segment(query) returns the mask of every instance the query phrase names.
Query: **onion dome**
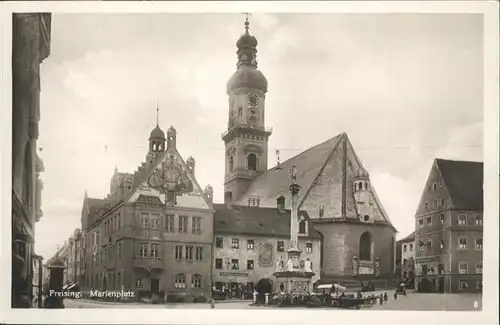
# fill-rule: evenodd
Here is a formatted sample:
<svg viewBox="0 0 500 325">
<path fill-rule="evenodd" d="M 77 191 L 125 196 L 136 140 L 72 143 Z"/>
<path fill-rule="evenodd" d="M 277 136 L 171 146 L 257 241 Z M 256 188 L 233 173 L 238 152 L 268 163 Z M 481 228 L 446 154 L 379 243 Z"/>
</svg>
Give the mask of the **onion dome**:
<svg viewBox="0 0 500 325">
<path fill-rule="evenodd" d="M 258 70 L 254 68 L 245 66 L 242 66 L 232 75 L 227 84 L 227 91 L 228 95 L 232 93 L 236 89 L 244 87 L 260 90 L 267 93 L 268 82 L 264 75 Z"/>
<path fill-rule="evenodd" d="M 163 130 L 157 125 L 156 126 L 151 132 L 149 140 L 150 139 L 160 139 L 165 140 L 165 134 Z"/>
<path fill-rule="evenodd" d="M 256 55 L 257 51 L 256 47 L 258 43 L 256 38 L 249 33 L 249 22 L 247 17 L 245 24 L 245 32 L 238 40 L 236 44 L 238 49 L 237 54 L 238 58 L 237 65 L 238 70 L 232 75 L 227 84 L 227 93 L 230 94 L 235 90 L 243 87 L 255 89 L 267 92 L 267 87 L 268 85 L 267 80 L 261 72 L 257 68 L 257 64 Z"/>
<path fill-rule="evenodd" d="M 368 179 L 369 177 L 369 173 L 362 167 L 361 167 L 355 172 L 354 177 L 354 178 L 359 179 Z"/>
</svg>

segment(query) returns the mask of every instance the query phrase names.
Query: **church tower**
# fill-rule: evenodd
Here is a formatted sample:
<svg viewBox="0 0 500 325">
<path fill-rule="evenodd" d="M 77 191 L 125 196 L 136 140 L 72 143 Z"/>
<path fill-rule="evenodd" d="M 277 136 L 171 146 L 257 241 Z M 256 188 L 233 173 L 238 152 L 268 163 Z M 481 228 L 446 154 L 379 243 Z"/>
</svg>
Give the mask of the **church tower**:
<svg viewBox="0 0 500 325">
<path fill-rule="evenodd" d="M 229 205 L 241 196 L 255 177 L 261 173 L 267 171 L 268 149 L 268 139 L 271 134 L 271 130 L 265 127 L 265 95 L 267 91 L 267 81 L 263 74 L 257 69 L 256 48 L 258 43 L 256 38 L 249 33 L 249 22 L 247 17 L 245 24 L 245 32 L 237 42 L 237 70 L 227 82 L 227 93 L 229 97 L 229 110 L 228 127 L 222 138 L 225 144 L 225 203 Z"/>
<path fill-rule="evenodd" d="M 369 174 L 363 167 L 359 167 L 361 168 L 355 172 L 353 180 L 353 191 L 356 204 L 357 212 L 359 220 L 363 222 L 372 223 L 374 222 L 374 210 L 373 203 L 371 199 L 370 185 Z"/>
</svg>

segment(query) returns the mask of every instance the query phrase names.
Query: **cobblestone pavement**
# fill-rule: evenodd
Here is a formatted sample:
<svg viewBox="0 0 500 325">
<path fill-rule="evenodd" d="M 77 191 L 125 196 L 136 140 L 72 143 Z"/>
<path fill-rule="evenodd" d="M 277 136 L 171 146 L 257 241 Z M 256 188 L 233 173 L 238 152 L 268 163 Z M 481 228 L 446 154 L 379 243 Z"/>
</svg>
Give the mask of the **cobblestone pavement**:
<svg viewBox="0 0 500 325">
<path fill-rule="evenodd" d="M 481 310 L 482 303 L 480 294 L 430 294 L 408 293 L 408 296 L 398 296 L 397 300 L 390 296 L 388 302 L 381 305 L 378 303 L 371 306 L 364 307 L 360 310 L 407 310 L 430 311 L 468 311 Z M 109 303 L 81 300 L 64 299 L 65 308 L 124 308 L 128 309 L 135 308 L 172 309 L 206 309 L 211 307 L 208 303 L 184 304 L 160 304 L 156 305 L 139 303 Z M 256 307 L 250 306 L 251 301 L 224 301 L 222 302 L 216 302 L 215 309 L 247 309 L 266 308 L 264 307 Z M 344 310 L 335 308 L 325 308 L 334 311 Z"/>
</svg>

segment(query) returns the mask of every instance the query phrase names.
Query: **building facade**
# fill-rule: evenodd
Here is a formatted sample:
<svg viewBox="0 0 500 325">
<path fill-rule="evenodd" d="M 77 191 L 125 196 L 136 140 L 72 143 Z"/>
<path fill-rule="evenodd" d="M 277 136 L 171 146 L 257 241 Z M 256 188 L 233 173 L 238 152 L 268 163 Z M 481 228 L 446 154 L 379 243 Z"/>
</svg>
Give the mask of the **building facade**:
<svg viewBox="0 0 500 325">
<path fill-rule="evenodd" d="M 453 292 L 480 292 L 482 288 L 483 210 L 483 164 L 479 162 L 458 161 L 435 159 L 433 164 L 415 216 L 415 237 L 416 283 L 418 291 Z"/>
<path fill-rule="evenodd" d="M 13 94 L 12 123 L 13 127 L 12 138 L 12 278 L 11 303 L 13 308 L 31 308 L 33 295 L 33 259 L 35 255 L 34 238 L 35 223 L 42 217 L 41 202 L 41 192 L 43 185 L 39 177 L 39 173 L 43 172 L 43 164 L 37 153 L 38 125 L 40 118 L 40 63 L 50 54 L 50 36 L 51 14 L 23 13 L 13 14 L 12 65 L 12 86 Z"/>
<path fill-rule="evenodd" d="M 150 134 L 149 149 L 145 160 L 134 174 L 115 172 L 110 183 L 110 194 L 104 199 L 89 198 L 85 193 L 82 216 L 84 262 L 82 271 L 83 287 L 104 290 L 135 290 L 139 295 L 164 292 L 171 296 L 194 297 L 202 295 L 210 296 L 211 261 L 213 234 L 213 210 L 212 205 L 213 189 L 208 185 L 203 191 L 195 178 L 195 160 L 190 156 L 185 162 L 177 150 L 177 131 L 171 126 L 166 135 L 158 126 Z"/>
<path fill-rule="evenodd" d="M 227 298 L 251 297 L 254 290 L 263 294 L 273 286 L 275 272 L 281 268 L 285 268 L 287 261 L 287 250 L 289 246 L 290 230 L 290 210 L 280 210 L 276 208 L 230 207 L 218 203 L 215 207 L 215 232 L 212 277 L 213 289 Z M 308 260 L 312 262 L 312 269 L 315 274 L 312 279 L 313 283 L 318 281 L 320 277 L 320 262 L 321 236 L 311 225 L 307 213 L 303 211 L 299 213 L 301 219 L 299 225 L 299 248 L 301 252 L 301 264 Z"/>
<path fill-rule="evenodd" d="M 82 248 L 82 235 L 80 229 L 76 229 L 72 235 L 68 240 L 67 275 L 67 282 L 70 286 L 74 287 L 80 283 L 81 264 Z"/>
<path fill-rule="evenodd" d="M 301 187 L 299 209 L 307 212 L 315 229 L 321 233 L 324 240 L 321 250 L 321 278 L 328 282 L 343 282 L 351 279 L 360 272 L 365 275 L 372 275 L 379 278 L 392 278 L 395 270 L 396 249 L 395 230 L 381 204 L 370 181 L 369 175 L 356 154 L 346 134 L 342 133 L 268 170 L 268 142 L 273 130 L 265 124 L 265 114 L 268 83 L 264 75 L 257 68 L 257 39 L 249 33 L 249 25 L 247 20 L 244 33 L 237 42 L 237 69 L 227 83 L 227 92 L 229 99 L 229 117 L 226 131 L 222 136 L 225 146 L 225 160 L 224 197 L 226 206 L 239 207 L 275 208 L 278 204 L 290 208 L 291 196 L 288 190 L 289 180 L 288 170 L 294 166 L 298 170 L 296 181 Z"/>
<path fill-rule="evenodd" d="M 411 234 L 404 238 L 398 241 L 398 243 L 401 247 L 401 255 L 399 259 L 400 263 L 400 267 L 401 273 L 400 279 L 405 283 L 411 288 L 415 287 L 414 286 L 415 268 L 415 232 L 412 232 Z"/>
</svg>

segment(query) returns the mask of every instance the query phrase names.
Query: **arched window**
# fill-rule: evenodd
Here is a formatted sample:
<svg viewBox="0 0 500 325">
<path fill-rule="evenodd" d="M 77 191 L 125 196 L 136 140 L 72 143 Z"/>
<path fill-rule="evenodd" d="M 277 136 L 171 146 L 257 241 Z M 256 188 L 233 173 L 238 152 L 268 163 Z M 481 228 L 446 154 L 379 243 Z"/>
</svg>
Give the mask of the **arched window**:
<svg viewBox="0 0 500 325">
<path fill-rule="evenodd" d="M 306 220 L 301 220 L 299 223 L 299 234 L 306 234 Z"/>
<path fill-rule="evenodd" d="M 31 180 L 32 170 L 31 147 L 29 140 L 26 144 L 24 158 L 23 181 L 23 186 L 22 191 L 23 201 L 28 209 L 28 211 L 31 211 L 31 192 L 32 184 Z"/>
<path fill-rule="evenodd" d="M 185 288 L 186 286 L 186 278 L 185 274 L 180 273 L 175 276 L 175 288 Z"/>
<path fill-rule="evenodd" d="M 247 157 L 247 166 L 248 170 L 257 171 L 257 158 L 256 154 L 252 153 L 249 153 Z"/>
<path fill-rule="evenodd" d="M 201 289 L 202 287 L 202 276 L 198 274 L 196 274 L 192 276 L 191 286 L 192 288 Z"/>
<path fill-rule="evenodd" d="M 358 190 L 362 190 L 362 184 L 360 181 L 358 184 Z"/>
<path fill-rule="evenodd" d="M 229 158 L 229 171 L 233 171 L 234 165 L 234 159 L 232 155 Z"/>
<path fill-rule="evenodd" d="M 277 208 L 280 212 L 285 210 L 285 198 L 282 196 L 281 196 L 277 198 Z"/>
<path fill-rule="evenodd" d="M 371 259 L 371 236 L 369 232 L 366 232 L 361 235 L 359 245 L 359 259 L 365 261 L 370 261 Z"/>
</svg>

